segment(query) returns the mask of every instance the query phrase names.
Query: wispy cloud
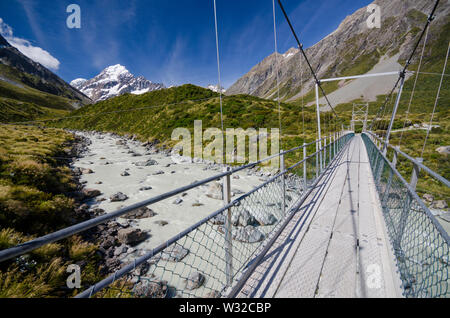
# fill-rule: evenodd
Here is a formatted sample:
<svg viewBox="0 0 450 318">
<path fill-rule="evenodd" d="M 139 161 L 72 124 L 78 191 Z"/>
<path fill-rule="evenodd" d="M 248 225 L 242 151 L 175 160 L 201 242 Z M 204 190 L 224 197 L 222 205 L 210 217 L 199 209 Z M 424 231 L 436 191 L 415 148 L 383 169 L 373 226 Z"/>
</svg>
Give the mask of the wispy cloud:
<svg viewBox="0 0 450 318">
<path fill-rule="evenodd" d="M 183 76 L 184 70 L 184 64 L 185 60 L 183 58 L 183 53 L 186 49 L 186 44 L 187 40 L 178 35 L 167 58 L 167 61 L 164 66 L 163 81 L 169 85 L 176 85 L 180 84 L 179 81 Z"/>
<path fill-rule="evenodd" d="M 0 33 L 10 44 L 16 48 L 23 54 L 34 61 L 39 63 L 48 68 L 54 70 L 58 70 L 60 65 L 59 60 L 54 57 L 47 51 L 39 47 L 35 46 L 29 41 L 21 38 L 15 37 L 13 33 L 13 29 L 0 18 Z"/>
</svg>

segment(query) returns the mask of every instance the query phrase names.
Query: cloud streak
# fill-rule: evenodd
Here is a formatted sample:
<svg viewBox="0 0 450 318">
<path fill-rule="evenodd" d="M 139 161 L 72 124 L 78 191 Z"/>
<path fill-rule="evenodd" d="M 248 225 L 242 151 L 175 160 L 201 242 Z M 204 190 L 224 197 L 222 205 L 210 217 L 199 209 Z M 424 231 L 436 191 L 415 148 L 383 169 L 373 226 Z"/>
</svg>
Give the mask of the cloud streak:
<svg viewBox="0 0 450 318">
<path fill-rule="evenodd" d="M 12 46 L 16 48 L 23 54 L 34 61 L 39 63 L 48 68 L 54 70 L 58 70 L 60 65 L 59 60 L 52 56 L 50 53 L 39 47 L 33 46 L 31 42 L 25 39 L 19 38 L 14 36 L 12 28 L 7 24 L 0 17 L 0 33 L 10 44 Z"/>
</svg>

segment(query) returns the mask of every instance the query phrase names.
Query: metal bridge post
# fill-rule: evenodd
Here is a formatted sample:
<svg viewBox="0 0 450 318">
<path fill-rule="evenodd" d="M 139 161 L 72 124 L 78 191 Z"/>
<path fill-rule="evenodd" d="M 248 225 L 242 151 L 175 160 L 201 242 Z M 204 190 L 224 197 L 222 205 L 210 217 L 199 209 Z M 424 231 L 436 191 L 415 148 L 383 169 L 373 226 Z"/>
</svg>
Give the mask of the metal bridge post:
<svg viewBox="0 0 450 318">
<path fill-rule="evenodd" d="M 396 168 L 396 164 L 398 159 L 398 154 L 397 150 L 399 149 L 399 146 L 395 146 L 394 149 L 394 153 L 392 163 L 393 167 Z"/>
<path fill-rule="evenodd" d="M 327 156 L 327 136 L 324 137 L 323 155 L 323 165 L 322 170 L 324 170 L 326 166 Z"/>
<path fill-rule="evenodd" d="M 415 192 L 417 184 L 419 176 L 420 170 L 421 170 L 419 166 L 414 163 L 413 164 L 413 169 L 411 177 L 410 184 L 411 187 Z M 423 163 L 423 158 L 418 158 L 414 158 L 420 163 Z"/>
<path fill-rule="evenodd" d="M 232 213 L 231 208 L 227 209 L 227 214 L 225 230 L 225 256 L 226 268 L 225 267 L 227 287 L 231 287 L 233 278 L 232 253 Z M 226 175 L 223 179 L 223 195 L 224 203 L 226 204 L 230 203 L 231 197 L 231 179 L 230 175 Z M 230 167 L 226 167 L 223 171 L 230 171 Z"/>
<path fill-rule="evenodd" d="M 333 144 L 332 137 L 330 134 L 329 147 L 329 163 L 331 163 L 332 159 L 332 150 Z"/>
<path fill-rule="evenodd" d="M 317 139 L 316 141 L 316 152 L 315 156 L 316 162 L 316 178 L 318 177 L 319 173 L 318 168 L 319 170 L 319 157 L 318 159 L 319 153 L 319 147 Z"/>
<path fill-rule="evenodd" d="M 394 173 L 391 168 L 390 170 L 389 177 L 383 198 L 381 202 L 383 207 L 386 205 L 387 201 L 389 198 L 389 193 L 392 183 Z M 397 146 L 395 147 L 394 148 L 394 152 L 393 157 L 392 164 L 395 170 L 398 158 L 398 154 L 397 149 L 399 149 L 399 147 Z"/>
<path fill-rule="evenodd" d="M 315 85 L 316 105 L 317 125 L 317 129 L 318 135 L 317 135 L 319 143 L 319 150 L 321 150 L 321 144 L 322 146 L 321 137 L 321 130 L 320 115 L 319 96 L 319 92 L 318 85 L 317 81 Z M 319 154 L 320 168 L 322 172 L 322 151 L 320 151 Z"/>
<path fill-rule="evenodd" d="M 285 170 L 285 165 L 284 154 L 281 154 L 280 157 L 280 165 L 281 169 L 282 189 L 283 197 L 282 208 L 282 212 L 284 216 L 286 213 L 286 191 L 285 178 L 285 174 L 283 173 Z M 281 150 L 281 153 L 283 153 L 283 150 Z"/>
<path fill-rule="evenodd" d="M 303 163 L 303 167 L 304 191 L 306 191 L 307 187 L 307 159 L 306 161 L 307 153 L 306 144 L 304 141 L 303 146 L 303 158 L 304 162 Z"/>
<path fill-rule="evenodd" d="M 336 136 L 336 132 L 334 132 L 333 135 L 333 150 L 334 148 L 333 159 L 336 155 L 336 140 L 337 140 Z"/>
<path fill-rule="evenodd" d="M 390 135 L 393 125 L 398 108 L 401 97 L 405 79 L 405 74 L 401 72 L 400 77 L 401 75 L 401 81 L 397 97 L 394 108 L 392 113 L 390 122 L 386 135 L 385 142 L 383 148 L 383 154 L 386 154 L 387 145 L 388 145 L 390 137 Z"/>
</svg>

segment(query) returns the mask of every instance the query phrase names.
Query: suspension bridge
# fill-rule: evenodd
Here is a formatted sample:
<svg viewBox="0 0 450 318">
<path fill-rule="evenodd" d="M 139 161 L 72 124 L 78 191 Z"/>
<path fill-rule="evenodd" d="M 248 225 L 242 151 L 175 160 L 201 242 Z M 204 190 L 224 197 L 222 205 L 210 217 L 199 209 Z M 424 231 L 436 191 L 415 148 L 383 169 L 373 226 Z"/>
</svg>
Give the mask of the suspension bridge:
<svg viewBox="0 0 450 318">
<path fill-rule="evenodd" d="M 408 67 L 425 35 L 424 48 L 428 32 L 439 2 L 437 1 L 405 66 L 401 71 L 378 74 L 348 76 L 347 79 L 369 76 L 399 76 L 393 88 L 369 126 L 367 105 L 354 105 L 350 130 L 345 128 L 321 86 L 323 82 L 340 80 L 344 78 L 319 79 L 309 63 L 307 56 L 280 1 L 277 1 L 290 27 L 304 60 L 308 64 L 315 81 L 318 134 L 316 140 L 239 167 L 225 167 L 224 171 L 213 176 L 44 236 L 8 249 L 0 251 L 0 262 L 13 259 L 45 245 L 88 230 L 142 208 L 174 197 L 185 192 L 220 180 L 223 191 L 223 206 L 167 241 L 137 257 L 104 279 L 78 293 L 76 297 L 353 297 L 449 297 L 449 235 L 416 192 L 416 187 L 421 178 L 431 178 L 447 189 L 450 185 L 449 181 L 423 164 L 421 158 L 413 158 L 390 143 L 390 136 L 398 107 Z M 275 158 L 280 160 L 280 168 L 277 173 L 250 191 L 232 199 L 231 190 L 234 177 Z M 334 116 L 336 129 L 322 136 L 319 91 L 323 95 Z M 400 159 L 411 166 L 412 174 L 408 180 L 395 168 Z M 388 126 L 383 131 L 379 125 L 391 99 L 394 103 Z M 289 154 L 299 160 L 287 168 L 285 158 Z M 363 132 L 356 135 L 354 128 L 359 121 L 363 126 Z M 218 47 L 216 6 L 214 2 L 216 41 Z M 449 51 L 442 73 L 440 85 L 444 76 Z M 435 104 L 427 136 L 432 126 Z M 383 137 L 373 133 L 380 130 L 384 132 Z M 394 102 L 393 95 L 397 88 L 398 92 Z M 217 48 L 217 59 L 219 67 L 219 52 Z M 146 271 L 135 271 L 145 267 Z"/>
</svg>

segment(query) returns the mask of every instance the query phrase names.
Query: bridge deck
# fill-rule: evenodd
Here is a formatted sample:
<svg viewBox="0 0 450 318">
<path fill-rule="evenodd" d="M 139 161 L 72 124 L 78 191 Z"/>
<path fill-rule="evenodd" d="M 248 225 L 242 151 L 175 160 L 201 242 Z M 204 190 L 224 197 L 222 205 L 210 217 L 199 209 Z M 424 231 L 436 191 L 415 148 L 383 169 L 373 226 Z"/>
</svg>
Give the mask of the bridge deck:
<svg viewBox="0 0 450 318">
<path fill-rule="evenodd" d="M 261 297 L 399 297 L 398 288 L 400 283 L 395 271 L 384 226 L 384 222 L 364 144 L 360 136 L 355 136 L 344 151 L 332 164 L 319 183 L 293 218 L 242 289 L 240 296 Z"/>
</svg>

